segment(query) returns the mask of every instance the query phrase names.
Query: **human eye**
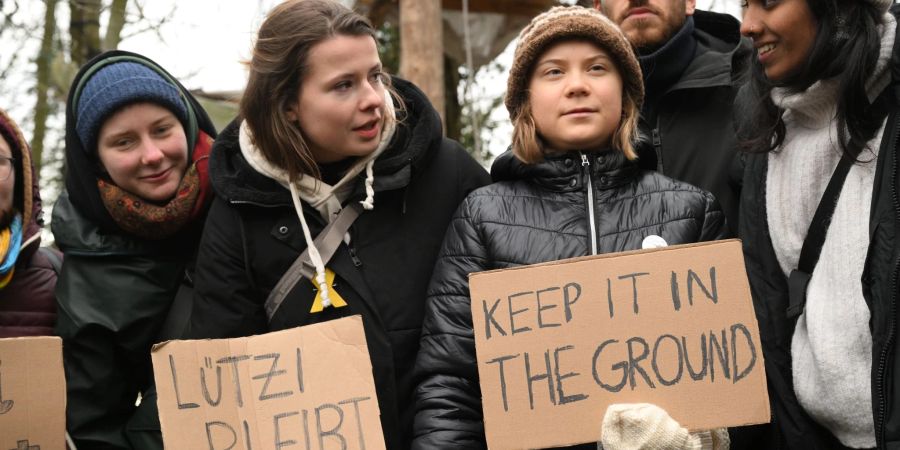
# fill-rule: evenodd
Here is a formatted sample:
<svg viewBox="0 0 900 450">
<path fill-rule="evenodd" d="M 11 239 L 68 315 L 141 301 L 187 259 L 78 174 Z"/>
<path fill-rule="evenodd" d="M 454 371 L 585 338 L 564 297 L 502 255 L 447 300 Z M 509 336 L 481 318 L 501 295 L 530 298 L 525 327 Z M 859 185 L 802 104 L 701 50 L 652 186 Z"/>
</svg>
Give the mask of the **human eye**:
<svg viewBox="0 0 900 450">
<path fill-rule="evenodd" d="M 607 67 L 603 64 L 597 63 L 590 66 L 589 69 L 590 72 L 605 72 Z"/>
<path fill-rule="evenodd" d="M 371 74 L 370 77 L 372 81 L 372 83 L 383 84 L 385 81 L 387 76 L 384 72 L 380 71 L 376 71 Z"/>
<path fill-rule="evenodd" d="M 563 74 L 563 71 L 558 67 L 549 67 L 544 70 L 542 74 L 546 77 L 557 77 Z"/>
<path fill-rule="evenodd" d="M 154 128 L 153 132 L 157 135 L 165 135 L 172 130 L 173 126 L 172 124 L 166 123 L 164 124 L 158 125 L 158 126 Z"/>
<path fill-rule="evenodd" d="M 108 145 L 112 148 L 118 150 L 126 150 L 132 146 L 135 142 L 133 138 L 128 136 L 122 136 L 114 139 L 110 141 Z"/>
<path fill-rule="evenodd" d="M 337 83 L 333 86 L 333 90 L 340 92 L 344 92 L 350 90 L 348 89 L 352 88 L 353 83 L 348 80 L 344 80 Z"/>
</svg>

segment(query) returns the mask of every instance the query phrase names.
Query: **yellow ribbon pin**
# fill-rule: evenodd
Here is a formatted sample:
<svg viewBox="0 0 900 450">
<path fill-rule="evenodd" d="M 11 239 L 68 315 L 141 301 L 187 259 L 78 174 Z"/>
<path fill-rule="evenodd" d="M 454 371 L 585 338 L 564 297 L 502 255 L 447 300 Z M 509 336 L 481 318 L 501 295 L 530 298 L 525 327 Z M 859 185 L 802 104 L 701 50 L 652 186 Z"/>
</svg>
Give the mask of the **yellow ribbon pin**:
<svg viewBox="0 0 900 450">
<path fill-rule="evenodd" d="M 335 274 L 330 268 L 326 268 L 325 271 L 326 284 L 331 287 L 329 297 L 332 306 L 336 308 L 347 306 L 347 303 L 333 287 Z M 322 295 L 322 293 L 319 289 L 315 298 L 310 311 L 312 313 L 320 312 L 324 310 Z M 314 286 L 315 282 L 313 282 Z"/>
</svg>

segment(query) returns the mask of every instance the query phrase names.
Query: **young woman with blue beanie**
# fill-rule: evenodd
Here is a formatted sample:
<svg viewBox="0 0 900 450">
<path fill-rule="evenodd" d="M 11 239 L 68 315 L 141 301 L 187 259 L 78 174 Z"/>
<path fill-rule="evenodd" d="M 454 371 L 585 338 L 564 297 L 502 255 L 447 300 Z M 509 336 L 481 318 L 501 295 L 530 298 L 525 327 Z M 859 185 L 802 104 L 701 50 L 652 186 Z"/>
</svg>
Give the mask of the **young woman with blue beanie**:
<svg viewBox="0 0 900 450">
<path fill-rule="evenodd" d="M 133 53 L 113 51 L 98 56 L 82 67 L 71 86 L 66 115 L 66 188 L 53 208 L 51 228 L 65 259 L 57 286 L 58 320 L 55 331 L 63 338 L 64 360 L 68 391 L 67 428 L 79 449 L 162 448 L 156 415 L 149 348 L 155 343 L 177 292 L 187 280 L 186 271 L 193 263 L 201 229 L 213 195 L 206 169 L 216 131 L 206 113 L 183 86 L 153 61 Z"/>
</svg>

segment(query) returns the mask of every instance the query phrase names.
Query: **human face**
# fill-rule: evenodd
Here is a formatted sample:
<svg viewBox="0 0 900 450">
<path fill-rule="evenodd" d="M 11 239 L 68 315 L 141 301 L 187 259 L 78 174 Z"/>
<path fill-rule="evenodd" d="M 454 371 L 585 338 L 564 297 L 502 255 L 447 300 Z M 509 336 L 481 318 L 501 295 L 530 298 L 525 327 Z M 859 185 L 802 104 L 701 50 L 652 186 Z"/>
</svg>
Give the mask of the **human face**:
<svg viewBox="0 0 900 450">
<path fill-rule="evenodd" d="M 152 202 L 164 202 L 174 197 L 188 166 L 188 154 L 187 141 L 183 127 L 175 115 L 169 109 L 150 103 L 136 103 L 119 110 L 103 123 L 98 140 L 98 153 L 102 164 L 115 184 L 126 191 Z"/>
<path fill-rule="evenodd" d="M 301 82 L 297 102 L 288 110 L 288 118 L 297 122 L 315 160 L 319 163 L 327 163 L 339 161 L 349 157 L 358 157 L 368 155 L 376 149 L 380 141 L 384 118 L 384 88 L 382 67 L 374 38 L 367 35 L 361 36 L 337 35 L 314 45 L 308 55 L 308 72 Z"/>
<path fill-rule="evenodd" d="M 591 150 L 607 147 L 622 118 L 622 103 L 623 83 L 618 69 L 607 52 L 588 41 L 565 41 L 553 45 L 541 55 L 537 62 L 529 83 L 529 100 L 537 132 L 551 149 L 556 151 Z"/>
<path fill-rule="evenodd" d="M 807 62 L 817 34 L 817 22 L 806 0 L 751 0 L 742 2 L 743 18 L 740 33 L 752 39 L 757 52 L 757 57 L 769 80 L 776 83 L 784 81 L 801 70 Z"/>
<path fill-rule="evenodd" d="M 10 171 L 8 178 L 4 180 L 0 180 L 0 227 L 4 228 L 8 226 L 13 217 L 14 202 L 15 172 L 15 164 L 8 160 L 2 160 L 0 163 L 4 165 L 9 164 L 8 170 Z M 0 135 L 0 157 L 5 158 L 13 158 L 11 147 L 8 142 Z M 5 173 L 6 167 L 0 168 L 0 173 Z"/>
<path fill-rule="evenodd" d="M 641 54 L 648 54 L 663 46 L 683 25 L 687 16 L 693 15 L 696 5 L 696 0 L 594 0 L 594 7 L 602 12 L 620 27 L 633 46 L 638 49 Z"/>
</svg>

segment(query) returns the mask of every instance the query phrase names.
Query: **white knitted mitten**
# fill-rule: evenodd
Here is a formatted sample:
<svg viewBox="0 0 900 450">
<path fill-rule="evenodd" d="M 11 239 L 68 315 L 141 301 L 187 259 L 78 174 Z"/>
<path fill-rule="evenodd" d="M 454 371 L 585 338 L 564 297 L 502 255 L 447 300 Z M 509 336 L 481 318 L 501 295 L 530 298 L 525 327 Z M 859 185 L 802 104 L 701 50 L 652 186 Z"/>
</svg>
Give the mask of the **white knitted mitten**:
<svg viewBox="0 0 900 450">
<path fill-rule="evenodd" d="M 727 450 L 730 445 L 727 430 L 723 428 L 713 430 L 691 433 L 668 415 L 666 411 L 654 404 L 613 404 L 608 407 L 602 425 L 602 436 L 599 448 L 606 450 Z"/>
</svg>

